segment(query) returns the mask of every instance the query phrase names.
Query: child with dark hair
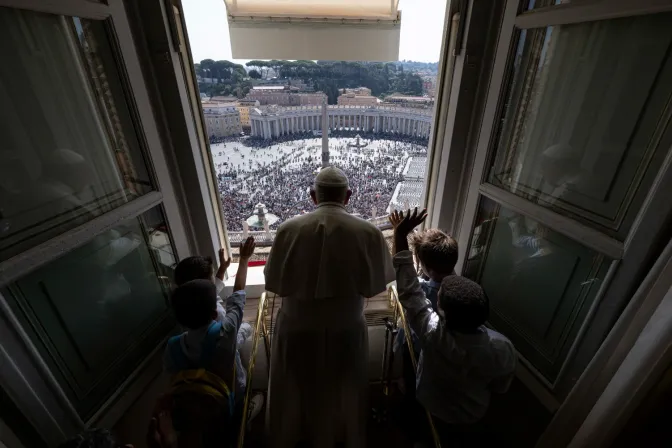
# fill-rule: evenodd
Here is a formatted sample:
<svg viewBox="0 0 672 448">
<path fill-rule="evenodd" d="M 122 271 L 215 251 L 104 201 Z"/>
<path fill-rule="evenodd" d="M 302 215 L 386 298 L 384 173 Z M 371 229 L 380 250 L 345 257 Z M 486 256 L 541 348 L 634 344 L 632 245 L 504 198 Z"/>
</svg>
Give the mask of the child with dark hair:
<svg viewBox="0 0 672 448">
<path fill-rule="evenodd" d="M 410 327 L 418 336 L 422 351 L 418 362 L 417 389 L 417 400 L 432 414 L 441 438 L 447 443 L 457 440 L 464 442 L 465 434 L 473 433 L 474 425 L 483 418 L 489 406 L 491 392 L 502 393 L 507 391 L 513 378 L 516 364 L 516 355 L 513 345 L 505 336 L 484 326 L 488 316 L 488 300 L 482 288 L 472 280 L 456 275 L 448 275 L 442 279 L 438 290 L 436 308 L 432 307 L 419 282 L 408 243 L 408 236 L 426 217 L 426 210 L 418 213 L 417 209 L 412 213 L 395 212 L 389 217 L 394 229 L 394 261 L 399 299 L 405 310 Z"/>
<path fill-rule="evenodd" d="M 212 257 L 194 256 L 188 257 L 180 261 L 176 267 L 174 274 L 175 283 L 179 286 L 196 279 L 209 280 L 215 284 L 217 298 L 216 303 L 217 315 L 216 320 L 222 323 L 226 312 L 225 307 L 220 295 L 225 286 L 224 281 L 225 273 L 231 263 L 231 258 L 226 258 L 225 251 L 222 247 L 218 252 L 219 264 L 216 273 Z M 240 351 L 236 350 L 236 386 L 237 390 L 244 390 L 246 383 L 246 371 L 241 360 Z M 237 337 L 237 343 L 239 349 L 254 332 L 250 324 L 246 322 L 242 322 L 239 329 Z M 250 405 L 254 415 L 258 412 L 263 404 L 263 395 L 257 394 L 252 399 Z M 247 260 L 241 257 L 241 263 L 247 263 Z"/>
<path fill-rule="evenodd" d="M 232 295 L 227 298 L 223 312 L 218 311 L 218 288 L 212 280 L 212 269 L 208 267 L 207 259 L 200 257 L 193 257 L 183 260 L 176 270 L 176 281 L 185 281 L 173 291 L 171 302 L 178 323 L 187 331 L 169 342 L 164 353 L 164 371 L 173 374 L 183 370 L 203 368 L 217 375 L 229 385 L 235 382 L 234 395 L 237 405 L 242 404 L 246 382 L 238 350 L 244 305 L 246 300 L 245 290 L 248 262 L 254 251 L 255 245 L 253 237 L 249 237 L 240 248 L 240 263 L 236 276 Z M 250 419 L 258 414 L 263 404 L 263 396 L 259 393 L 250 402 Z M 210 340 L 213 336 L 213 327 L 218 329 L 214 342 Z M 219 265 L 218 277 L 223 265 L 228 266 L 228 261 Z M 192 275 L 198 278 L 188 280 Z"/>
<path fill-rule="evenodd" d="M 219 251 L 219 266 L 215 273 L 212 257 L 194 256 L 188 257 L 180 261 L 176 267 L 174 273 L 175 282 L 178 287 L 189 281 L 198 279 L 209 280 L 213 282 L 216 287 L 217 297 L 222 292 L 225 286 L 224 281 L 225 273 L 231 263 L 231 258 L 226 259 L 225 251 L 222 247 Z M 217 302 L 217 309 L 220 321 L 225 313 L 224 307 L 219 299 Z M 248 332 L 252 330 L 246 328 L 245 331 Z"/>
</svg>

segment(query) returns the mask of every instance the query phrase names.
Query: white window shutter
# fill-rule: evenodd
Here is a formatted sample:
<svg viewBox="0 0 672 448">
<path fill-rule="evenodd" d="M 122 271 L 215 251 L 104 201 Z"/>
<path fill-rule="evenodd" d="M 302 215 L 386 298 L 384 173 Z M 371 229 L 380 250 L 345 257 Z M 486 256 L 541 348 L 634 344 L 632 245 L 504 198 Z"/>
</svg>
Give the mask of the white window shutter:
<svg viewBox="0 0 672 448">
<path fill-rule="evenodd" d="M 266 59 L 349 60 L 393 61 L 398 59 L 401 14 L 398 10 L 398 0 L 226 0 L 233 59 Z"/>
</svg>

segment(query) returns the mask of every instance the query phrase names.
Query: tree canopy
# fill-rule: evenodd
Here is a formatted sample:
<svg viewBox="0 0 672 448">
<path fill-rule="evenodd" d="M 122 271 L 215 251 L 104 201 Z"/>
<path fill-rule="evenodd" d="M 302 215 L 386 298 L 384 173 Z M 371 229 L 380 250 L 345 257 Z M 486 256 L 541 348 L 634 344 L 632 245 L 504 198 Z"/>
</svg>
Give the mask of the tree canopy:
<svg viewBox="0 0 672 448">
<path fill-rule="evenodd" d="M 329 104 L 335 104 L 339 93 L 339 89 L 360 87 L 361 86 L 371 89 L 372 95 L 380 97 L 394 93 L 413 95 L 421 95 L 423 83 L 421 77 L 408 67 L 408 63 L 331 61 L 318 61 L 300 60 L 294 61 L 272 60 L 268 61 L 252 60 L 245 64 L 249 72 L 241 65 L 226 61 L 217 61 L 206 59 L 195 65 L 196 74 L 211 81 L 198 83 L 202 93 L 211 94 L 247 94 L 251 86 L 250 79 L 269 79 L 271 74 L 281 80 L 301 80 L 318 91 L 324 92 L 328 97 Z M 407 67 L 404 71 L 404 63 Z"/>
</svg>

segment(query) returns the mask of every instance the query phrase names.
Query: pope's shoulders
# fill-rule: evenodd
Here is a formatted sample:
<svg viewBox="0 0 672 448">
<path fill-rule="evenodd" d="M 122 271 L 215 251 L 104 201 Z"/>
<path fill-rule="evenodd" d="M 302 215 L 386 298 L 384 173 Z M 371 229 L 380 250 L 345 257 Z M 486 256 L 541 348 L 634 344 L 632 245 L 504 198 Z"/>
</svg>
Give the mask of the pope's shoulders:
<svg viewBox="0 0 672 448">
<path fill-rule="evenodd" d="M 363 219 L 348 213 L 338 214 L 339 222 L 351 226 L 361 232 L 361 231 L 369 233 L 372 235 L 377 235 L 381 232 L 375 225 Z M 316 217 L 314 213 L 307 213 L 302 215 L 294 217 L 282 223 L 278 228 L 277 232 L 282 233 L 296 231 L 306 226 L 316 222 Z"/>
</svg>

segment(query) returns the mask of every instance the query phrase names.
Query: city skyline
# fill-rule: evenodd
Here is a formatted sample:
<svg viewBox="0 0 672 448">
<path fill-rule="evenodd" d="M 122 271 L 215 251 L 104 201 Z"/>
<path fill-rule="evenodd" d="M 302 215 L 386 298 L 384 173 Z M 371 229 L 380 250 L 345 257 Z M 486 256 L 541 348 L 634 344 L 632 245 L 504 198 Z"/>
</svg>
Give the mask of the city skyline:
<svg viewBox="0 0 672 448">
<path fill-rule="evenodd" d="M 399 60 L 408 60 L 420 62 L 438 62 L 443 33 L 446 0 L 400 0 L 399 8 L 402 12 L 402 22 L 399 53 Z M 223 0 L 185 0 L 183 4 L 185 19 L 187 26 L 193 59 L 197 62 L 204 59 L 225 60 L 244 65 L 250 59 L 233 59 L 231 53 L 225 4 Z"/>
</svg>

